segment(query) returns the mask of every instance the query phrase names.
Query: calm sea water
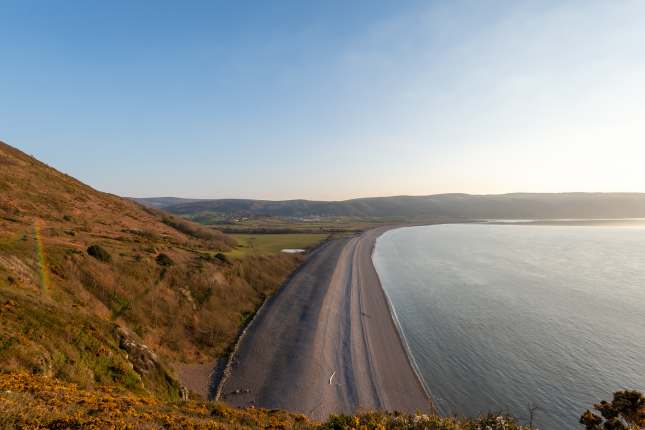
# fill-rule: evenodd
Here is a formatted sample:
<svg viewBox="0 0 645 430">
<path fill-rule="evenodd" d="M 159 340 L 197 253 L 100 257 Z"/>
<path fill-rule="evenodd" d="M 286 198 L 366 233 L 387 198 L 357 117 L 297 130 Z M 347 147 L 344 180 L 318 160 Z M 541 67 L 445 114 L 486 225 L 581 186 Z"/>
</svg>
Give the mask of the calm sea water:
<svg viewBox="0 0 645 430">
<path fill-rule="evenodd" d="M 536 423 L 543 430 L 576 429 L 579 415 L 594 403 L 611 397 L 613 391 L 626 388 L 645 390 L 645 227 L 496 225 L 454 224 L 397 229 L 388 232 L 378 239 L 373 259 L 383 285 L 391 301 L 412 354 L 436 404 L 442 413 L 475 416 L 487 410 L 506 411 L 524 419 L 528 418 L 528 405 L 537 406 Z"/>
</svg>

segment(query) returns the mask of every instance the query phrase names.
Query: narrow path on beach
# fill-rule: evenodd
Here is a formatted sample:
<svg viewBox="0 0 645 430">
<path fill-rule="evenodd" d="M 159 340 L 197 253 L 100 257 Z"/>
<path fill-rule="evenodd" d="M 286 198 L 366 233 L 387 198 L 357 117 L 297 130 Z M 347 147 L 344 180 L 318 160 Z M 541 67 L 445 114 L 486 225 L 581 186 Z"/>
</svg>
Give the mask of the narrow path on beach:
<svg viewBox="0 0 645 430">
<path fill-rule="evenodd" d="M 362 409 L 382 409 L 408 411 L 429 411 L 430 402 L 410 364 L 389 311 L 386 298 L 371 260 L 371 254 L 376 238 L 385 230 L 376 228 L 354 238 L 333 240 L 316 250 L 302 267 L 291 279 L 267 304 L 251 326 L 236 355 L 231 376 L 223 387 L 223 400 L 234 405 L 284 409 L 304 413 L 316 419 L 325 419 L 330 413 L 351 412 Z"/>
</svg>

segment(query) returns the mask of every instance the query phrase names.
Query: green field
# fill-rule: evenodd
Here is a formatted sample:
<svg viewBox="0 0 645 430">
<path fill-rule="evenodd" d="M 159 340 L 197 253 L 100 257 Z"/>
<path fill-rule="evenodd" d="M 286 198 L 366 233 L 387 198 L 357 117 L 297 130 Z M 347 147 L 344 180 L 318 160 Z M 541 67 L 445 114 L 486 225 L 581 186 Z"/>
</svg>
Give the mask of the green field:
<svg viewBox="0 0 645 430">
<path fill-rule="evenodd" d="M 207 212 L 200 212 L 195 214 L 183 215 L 188 219 L 214 228 L 228 234 L 286 234 L 297 233 L 302 234 L 306 233 L 311 234 L 352 232 L 359 232 L 385 224 L 402 223 L 407 220 L 395 217 L 379 218 L 349 217 L 334 217 L 315 219 L 268 217 L 256 217 L 231 220 L 224 215 Z"/>
<path fill-rule="evenodd" d="M 305 249 L 313 246 L 326 239 L 330 235 L 326 234 L 233 234 L 232 237 L 238 242 L 238 246 L 234 249 L 226 254 L 232 257 L 243 257 L 249 255 L 267 255 L 279 253 L 283 249 Z"/>
</svg>

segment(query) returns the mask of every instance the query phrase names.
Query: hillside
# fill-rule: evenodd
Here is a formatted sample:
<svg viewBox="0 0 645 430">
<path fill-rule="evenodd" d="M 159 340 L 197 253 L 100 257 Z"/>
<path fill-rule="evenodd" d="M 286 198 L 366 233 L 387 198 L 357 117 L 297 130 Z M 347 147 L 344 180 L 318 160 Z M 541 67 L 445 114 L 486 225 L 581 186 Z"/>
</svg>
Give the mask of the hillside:
<svg viewBox="0 0 645 430">
<path fill-rule="evenodd" d="M 276 201 L 233 199 L 207 200 L 181 200 L 137 199 L 144 204 L 155 204 L 167 211 L 197 219 L 204 218 L 207 213 L 222 218 L 258 217 L 342 217 L 426 219 L 526 219 L 569 218 L 634 218 L 645 217 L 645 193 L 571 193 L 549 194 L 515 193 L 516 194 L 489 195 L 447 194 L 424 196 L 404 196 L 365 198 L 342 201 L 318 201 L 298 200 Z"/>
<path fill-rule="evenodd" d="M 0 141 L 0 368 L 4 371 L 25 370 L 80 384 L 84 387 L 110 383 L 135 391 L 150 390 L 163 397 L 175 398 L 180 394 L 174 368 L 181 363 L 208 363 L 222 355 L 233 342 L 242 324 L 297 265 L 300 256 L 252 256 L 232 260 L 219 253 L 229 251 L 236 242 L 222 233 L 109 194 L 99 192 Z"/>
<path fill-rule="evenodd" d="M 131 199 L 148 207 L 157 208 L 161 209 L 167 207 L 187 203 L 200 202 L 202 199 L 190 199 L 171 197 L 155 197 L 151 198 L 144 198 L 136 199 L 138 198 Z"/>
</svg>

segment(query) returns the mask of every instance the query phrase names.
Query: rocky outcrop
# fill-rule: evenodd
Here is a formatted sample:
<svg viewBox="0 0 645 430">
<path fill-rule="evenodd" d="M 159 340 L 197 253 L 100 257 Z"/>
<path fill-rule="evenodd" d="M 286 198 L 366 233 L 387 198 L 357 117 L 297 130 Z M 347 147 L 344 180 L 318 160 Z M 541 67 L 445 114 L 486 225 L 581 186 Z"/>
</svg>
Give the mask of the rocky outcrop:
<svg viewBox="0 0 645 430">
<path fill-rule="evenodd" d="M 197 310 L 197 306 L 193 297 L 189 289 L 185 288 L 178 288 L 181 293 L 185 298 L 191 305 L 193 310 Z"/>
<path fill-rule="evenodd" d="M 159 381 L 163 380 L 166 388 L 164 395 L 170 398 L 179 398 L 183 400 L 188 400 L 190 396 L 190 392 L 188 388 L 181 386 L 179 382 L 170 373 L 167 369 L 161 362 L 156 353 L 146 345 L 140 341 L 124 327 L 115 326 L 114 331 L 119 347 L 124 353 L 126 359 L 134 371 L 139 377 L 143 386 L 148 386 L 150 382 L 154 386 L 160 386 Z"/>
<path fill-rule="evenodd" d="M 127 353 L 127 359 L 133 366 L 134 371 L 143 377 L 152 371 L 155 371 L 162 367 L 157 356 L 149 347 L 142 343 L 136 341 L 133 336 L 120 326 L 115 326 L 115 335 L 119 343 L 119 347 Z"/>
</svg>

